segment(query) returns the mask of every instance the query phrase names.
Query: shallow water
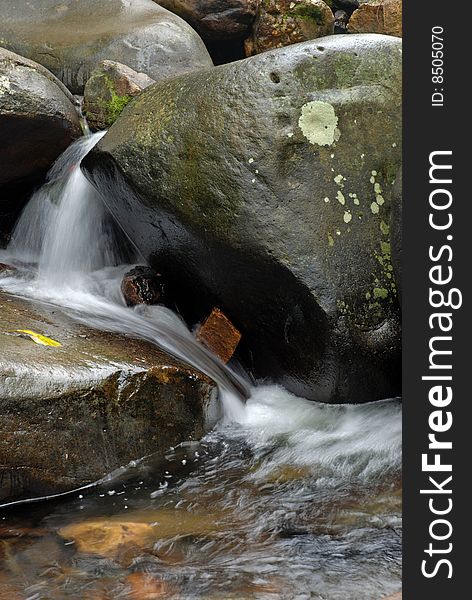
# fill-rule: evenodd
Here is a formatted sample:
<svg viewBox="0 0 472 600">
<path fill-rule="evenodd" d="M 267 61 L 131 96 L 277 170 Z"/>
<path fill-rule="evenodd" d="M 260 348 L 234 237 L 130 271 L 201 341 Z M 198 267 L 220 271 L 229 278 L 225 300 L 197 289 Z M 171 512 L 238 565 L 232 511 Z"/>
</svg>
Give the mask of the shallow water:
<svg viewBox="0 0 472 600">
<path fill-rule="evenodd" d="M 202 440 L 170 449 L 165 458 L 148 457 L 129 466 L 115 480 L 95 490 L 58 502 L 48 502 L 5 513 L 0 519 L 0 599 L 119 598 L 219 599 L 271 598 L 335 600 L 378 600 L 401 588 L 401 404 L 396 400 L 346 406 L 317 404 L 291 395 L 281 387 L 268 385 L 250 386 L 242 375 L 232 372 L 195 341 L 183 322 L 171 311 L 162 307 L 126 308 L 119 290 L 120 279 L 128 267 L 120 262 L 139 259 L 119 240 L 96 192 L 86 182 L 77 166 L 81 157 L 98 140 L 97 136 L 74 145 L 52 169 L 49 183 L 35 194 L 19 223 L 9 248 L 0 257 L 0 261 L 18 264 L 23 274 L 0 278 L 0 287 L 8 292 L 60 304 L 75 318 L 95 327 L 115 331 L 152 341 L 209 374 L 218 382 L 222 411 L 220 423 Z"/>
<path fill-rule="evenodd" d="M 320 405 L 292 397 L 283 389 L 271 386 L 257 388 L 248 402 L 241 422 L 218 426 L 201 441 L 170 449 L 164 460 L 148 460 L 129 468 L 129 479 L 86 496 L 17 516 L 5 516 L 0 534 L 3 539 L 3 581 L 12 584 L 29 598 L 137 598 L 136 585 L 148 581 L 148 589 L 164 598 L 310 598 L 337 600 L 379 599 L 400 588 L 401 534 L 400 460 L 401 408 L 397 401 L 351 406 Z"/>
</svg>

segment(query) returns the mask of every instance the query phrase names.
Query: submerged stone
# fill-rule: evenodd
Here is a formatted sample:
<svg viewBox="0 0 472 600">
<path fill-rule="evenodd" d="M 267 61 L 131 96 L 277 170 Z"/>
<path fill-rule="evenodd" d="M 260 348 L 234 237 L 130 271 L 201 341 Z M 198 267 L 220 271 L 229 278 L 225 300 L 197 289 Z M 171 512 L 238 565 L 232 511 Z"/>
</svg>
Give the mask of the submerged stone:
<svg viewBox="0 0 472 600">
<path fill-rule="evenodd" d="M 204 433 L 206 412 L 216 393 L 215 385 L 209 378 L 148 343 L 115 334 L 97 331 L 76 323 L 59 308 L 37 303 L 0 293 L 1 330 L 0 381 L 0 501 L 26 496 L 35 496 L 67 491 L 97 480 L 117 468 L 146 455 L 165 452 L 169 447 L 189 439 L 199 439 Z M 44 347 L 11 333 L 18 329 L 30 329 L 59 341 L 61 347 Z"/>
<path fill-rule="evenodd" d="M 298 395 L 327 402 L 361 402 L 397 395 L 400 391 L 400 328 L 399 309 L 391 263 L 389 231 L 381 223 L 389 224 L 393 183 L 401 158 L 401 39 L 376 35 L 336 35 L 263 53 L 255 57 L 154 84 L 132 102 L 81 165 L 87 176 L 101 192 L 110 210 L 150 264 L 169 281 L 180 313 L 192 324 L 199 322 L 217 305 L 243 334 L 237 356 L 256 377 L 270 377 Z"/>
</svg>

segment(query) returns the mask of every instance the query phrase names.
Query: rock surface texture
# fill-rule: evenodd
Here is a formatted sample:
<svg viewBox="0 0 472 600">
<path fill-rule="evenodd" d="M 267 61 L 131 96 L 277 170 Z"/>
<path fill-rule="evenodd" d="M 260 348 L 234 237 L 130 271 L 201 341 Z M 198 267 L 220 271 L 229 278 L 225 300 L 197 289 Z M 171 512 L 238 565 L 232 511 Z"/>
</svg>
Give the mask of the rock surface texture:
<svg viewBox="0 0 472 600">
<path fill-rule="evenodd" d="M 73 93 L 82 94 L 86 82 L 97 65 L 102 60 L 112 60 L 122 63 L 139 72 L 143 72 L 156 80 L 210 66 L 212 62 L 202 41 L 196 32 L 177 16 L 149 0 L 62 0 L 41 0 L 28 4 L 27 11 L 22 3 L 0 0 L 0 39 L 3 46 L 40 63 L 53 72 Z"/>
<path fill-rule="evenodd" d="M 246 55 L 249 56 L 272 49 L 332 34 L 334 30 L 334 14 L 327 4 L 322 0 L 262 0 L 258 6 L 258 12 L 251 35 L 245 42 Z"/>
<path fill-rule="evenodd" d="M 322 38 L 155 84 L 134 100 L 81 165 L 93 185 L 108 192 L 110 210 L 152 266 L 171 282 L 180 311 L 190 323 L 203 319 L 217 305 L 242 334 L 240 358 L 255 375 L 273 378 L 297 394 L 327 402 L 360 402 L 392 396 L 400 392 L 399 365 L 400 354 L 399 309 L 391 259 L 389 230 L 392 188 L 401 159 L 401 39 L 377 35 L 347 35 Z"/>
<path fill-rule="evenodd" d="M 0 47 L 0 137 L 2 141 L 0 168 L 0 217 L 7 219 L 10 214 L 17 215 L 24 197 L 28 195 L 34 186 L 41 182 L 49 168 L 55 160 L 81 132 L 78 114 L 74 105 L 72 96 L 59 80 L 42 66 Z"/>
<path fill-rule="evenodd" d="M 348 26 L 349 33 L 376 33 L 402 37 L 402 0 L 377 0 L 373 2 L 364 2 L 351 16 Z"/>
<path fill-rule="evenodd" d="M 208 378 L 147 343 L 90 329 L 74 322 L 57 308 L 19 299 L 0 292 L 0 310 L 1 314 L 0 339 L 2 350 L 0 359 L 0 502 L 17 497 L 49 494 L 69 490 L 94 481 L 120 466 L 155 452 L 164 452 L 171 446 L 189 439 L 198 439 L 204 434 L 205 409 L 215 398 L 215 386 Z M 61 343 L 60 347 L 47 347 L 36 344 L 27 336 L 21 337 L 12 333 L 18 329 L 26 329 L 43 334 Z"/>
<path fill-rule="evenodd" d="M 121 113 L 125 106 L 144 89 L 155 81 L 143 73 L 139 73 L 120 63 L 106 60 L 101 62 L 92 73 L 85 86 L 84 95 L 83 111 L 90 128 L 94 131 L 106 129 L 110 127 Z"/>
<path fill-rule="evenodd" d="M 218 40 L 225 41 L 244 36 L 248 33 L 250 27 L 254 21 L 259 0 L 156 0 L 158 4 L 183 18 L 206 40 Z"/>
</svg>

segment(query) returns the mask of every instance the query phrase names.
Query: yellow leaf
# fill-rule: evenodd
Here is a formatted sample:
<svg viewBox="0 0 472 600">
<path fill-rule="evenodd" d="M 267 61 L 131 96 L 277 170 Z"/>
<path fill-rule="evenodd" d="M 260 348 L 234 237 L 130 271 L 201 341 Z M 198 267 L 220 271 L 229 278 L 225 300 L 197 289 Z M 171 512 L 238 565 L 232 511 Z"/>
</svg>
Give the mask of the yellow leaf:
<svg viewBox="0 0 472 600">
<path fill-rule="evenodd" d="M 15 330 L 15 332 L 24 334 L 31 338 L 33 342 L 40 345 L 56 347 L 62 346 L 62 344 L 52 339 L 30 330 Z"/>
</svg>

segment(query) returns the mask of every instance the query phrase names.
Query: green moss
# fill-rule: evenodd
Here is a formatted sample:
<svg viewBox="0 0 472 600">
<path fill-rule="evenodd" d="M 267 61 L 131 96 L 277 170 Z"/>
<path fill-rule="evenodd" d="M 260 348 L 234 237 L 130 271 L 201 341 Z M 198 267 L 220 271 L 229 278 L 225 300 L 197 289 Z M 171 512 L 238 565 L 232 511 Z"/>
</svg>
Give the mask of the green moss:
<svg viewBox="0 0 472 600">
<path fill-rule="evenodd" d="M 302 19 L 311 21 L 315 21 L 319 25 L 323 25 L 324 21 L 323 13 L 321 9 L 315 6 L 311 5 L 302 5 L 297 6 L 287 13 L 287 16 L 299 19 Z"/>
<path fill-rule="evenodd" d="M 111 90 L 111 99 L 105 104 L 108 115 L 111 122 L 115 121 L 121 113 L 126 105 L 131 101 L 132 97 L 131 95 L 126 95 L 120 96 L 113 90 Z"/>
</svg>

